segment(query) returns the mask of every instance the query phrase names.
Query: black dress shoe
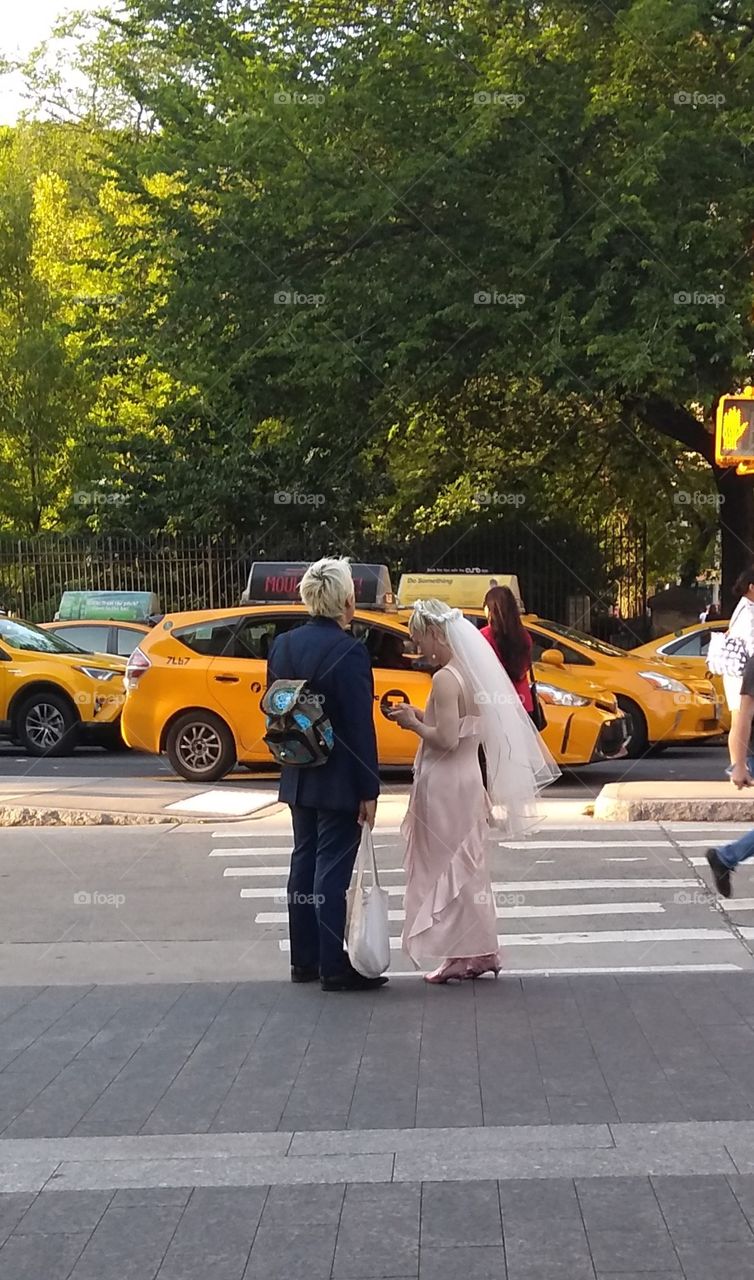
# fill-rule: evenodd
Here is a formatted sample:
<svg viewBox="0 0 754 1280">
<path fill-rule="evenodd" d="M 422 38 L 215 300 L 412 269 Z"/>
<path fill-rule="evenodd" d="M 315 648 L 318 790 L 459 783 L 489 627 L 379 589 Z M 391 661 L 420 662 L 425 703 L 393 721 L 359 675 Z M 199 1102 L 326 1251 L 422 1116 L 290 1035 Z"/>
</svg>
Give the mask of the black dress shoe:
<svg viewBox="0 0 754 1280">
<path fill-rule="evenodd" d="M 731 869 L 724 864 L 715 849 L 709 849 L 706 854 L 706 857 L 712 873 L 717 891 L 722 896 L 729 899 L 732 895 L 731 874 Z"/>
<path fill-rule="evenodd" d="M 362 975 L 354 969 L 349 969 L 336 976 L 322 977 L 321 982 L 322 991 L 331 992 L 360 991 L 373 990 L 383 986 L 388 982 L 388 978 L 384 976 L 369 978 Z"/>
<path fill-rule="evenodd" d="M 291 966 L 291 982 L 296 983 L 305 983 L 317 981 L 320 976 L 318 968 L 309 967 Z"/>
</svg>

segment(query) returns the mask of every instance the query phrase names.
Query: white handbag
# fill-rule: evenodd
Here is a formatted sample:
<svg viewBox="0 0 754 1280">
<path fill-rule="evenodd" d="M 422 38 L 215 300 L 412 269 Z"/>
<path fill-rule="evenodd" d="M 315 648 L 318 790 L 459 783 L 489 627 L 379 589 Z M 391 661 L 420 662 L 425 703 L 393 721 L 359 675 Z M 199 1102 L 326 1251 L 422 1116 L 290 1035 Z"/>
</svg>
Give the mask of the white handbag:
<svg viewBox="0 0 754 1280">
<path fill-rule="evenodd" d="M 370 978 L 380 977 L 388 968 L 390 963 L 390 945 L 387 892 L 380 887 L 371 828 L 364 822 L 355 870 L 355 878 L 348 894 L 348 929 L 347 942 L 349 958 L 354 968 L 363 976 Z M 371 883 L 367 885 L 364 880 L 367 872 L 371 875 Z"/>
</svg>

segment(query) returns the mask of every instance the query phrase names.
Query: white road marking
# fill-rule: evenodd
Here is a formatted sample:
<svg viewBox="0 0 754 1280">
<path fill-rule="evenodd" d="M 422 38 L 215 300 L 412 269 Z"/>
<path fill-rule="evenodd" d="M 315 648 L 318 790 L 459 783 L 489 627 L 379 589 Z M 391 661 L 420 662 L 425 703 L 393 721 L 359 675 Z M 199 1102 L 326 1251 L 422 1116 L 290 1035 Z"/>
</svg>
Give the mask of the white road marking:
<svg viewBox="0 0 754 1280">
<path fill-rule="evenodd" d="M 246 816 L 277 802 L 277 792 L 253 792 L 249 790 L 228 790 L 216 789 L 199 793 L 185 800 L 178 801 L 166 806 L 166 811 L 190 814 L 236 814 L 240 816 Z"/>
<path fill-rule="evenodd" d="M 719 899 L 719 905 L 723 911 L 733 911 L 737 910 L 748 911 L 754 910 L 754 898 L 734 898 L 729 900 Z"/>
<path fill-rule="evenodd" d="M 631 915 L 664 913 L 664 907 L 658 903 L 619 903 L 617 904 L 577 904 L 554 906 L 530 907 L 526 906 L 512 907 L 496 907 L 496 918 L 555 918 L 569 916 Z M 270 912 L 258 912 L 255 916 L 255 924 L 286 924 L 288 920 L 287 912 Z M 403 921 L 405 917 L 405 910 L 390 910 L 387 917 L 392 921 Z M 281 899 L 286 900 L 283 893 Z"/>
<path fill-rule="evenodd" d="M 494 893 L 528 893 L 540 891 L 580 890 L 588 889 L 641 888 L 659 889 L 664 888 L 680 889 L 685 888 L 701 889 L 697 879 L 677 879 L 666 880 L 639 880 L 551 881 L 534 882 L 530 881 L 492 882 L 491 888 Z M 245 898 L 255 898 L 276 897 L 281 891 L 279 887 L 256 887 L 240 890 L 240 897 Z M 386 891 L 390 896 L 404 894 L 404 885 L 384 885 Z M 225 868 L 224 876 L 238 876 L 247 870 L 243 868 Z"/>
<path fill-rule="evenodd" d="M 603 860 L 609 863 L 627 863 L 646 862 L 649 860 L 645 857 L 610 857 Z"/>
<path fill-rule="evenodd" d="M 703 929 L 669 930 L 603 931 L 578 933 L 524 934 L 512 934 L 498 935 L 498 946 L 508 948 L 525 946 L 536 947 L 599 944 L 642 944 L 658 942 L 669 942 L 692 941 L 696 942 L 735 941 L 728 930 Z M 401 938 L 390 936 L 390 950 L 400 950 Z M 283 939 L 278 942 L 279 949 L 284 952 L 291 950 L 289 940 Z"/>
<path fill-rule="evenodd" d="M 503 968 L 500 973 L 500 978 L 513 977 L 549 977 L 595 975 L 629 975 L 695 973 L 743 972 L 742 966 L 731 963 L 712 963 L 706 964 L 651 965 L 643 966 L 610 966 L 547 968 Z M 397 971 L 389 969 L 387 973 L 390 978 L 403 979 L 422 977 L 418 971 Z"/>
</svg>

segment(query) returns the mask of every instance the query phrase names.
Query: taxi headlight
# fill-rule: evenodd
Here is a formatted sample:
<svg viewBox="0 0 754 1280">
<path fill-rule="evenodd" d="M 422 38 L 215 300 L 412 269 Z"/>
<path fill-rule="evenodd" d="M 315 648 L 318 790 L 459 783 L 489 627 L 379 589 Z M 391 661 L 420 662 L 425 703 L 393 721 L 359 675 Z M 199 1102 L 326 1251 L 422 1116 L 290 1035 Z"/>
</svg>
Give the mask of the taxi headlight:
<svg viewBox="0 0 754 1280">
<path fill-rule="evenodd" d="M 82 666 L 75 669 L 93 679 L 99 681 L 107 681 L 113 678 L 116 673 L 114 671 L 95 667 Z"/>
<path fill-rule="evenodd" d="M 536 689 L 543 702 L 563 706 L 584 706 L 589 704 L 590 699 L 558 687 L 549 683 L 536 680 Z"/>
<path fill-rule="evenodd" d="M 652 683 L 655 687 L 669 692 L 691 694 L 687 685 L 669 676 L 653 670 L 638 672 L 640 677 Z"/>
</svg>

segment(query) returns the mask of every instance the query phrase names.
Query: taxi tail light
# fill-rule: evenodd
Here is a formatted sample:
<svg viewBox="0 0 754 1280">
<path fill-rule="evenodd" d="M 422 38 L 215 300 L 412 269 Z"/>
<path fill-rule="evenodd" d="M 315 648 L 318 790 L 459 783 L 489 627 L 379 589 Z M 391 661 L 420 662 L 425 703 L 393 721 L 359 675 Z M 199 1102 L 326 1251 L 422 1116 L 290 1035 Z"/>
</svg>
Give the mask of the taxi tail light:
<svg viewBox="0 0 754 1280">
<path fill-rule="evenodd" d="M 131 691 L 137 688 L 140 679 L 151 666 L 151 662 L 145 653 L 138 646 L 129 657 L 126 669 L 124 683 L 127 691 Z"/>
</svg>

